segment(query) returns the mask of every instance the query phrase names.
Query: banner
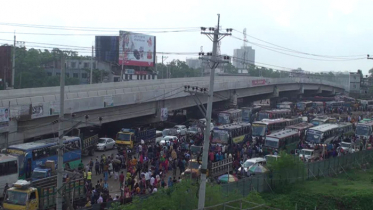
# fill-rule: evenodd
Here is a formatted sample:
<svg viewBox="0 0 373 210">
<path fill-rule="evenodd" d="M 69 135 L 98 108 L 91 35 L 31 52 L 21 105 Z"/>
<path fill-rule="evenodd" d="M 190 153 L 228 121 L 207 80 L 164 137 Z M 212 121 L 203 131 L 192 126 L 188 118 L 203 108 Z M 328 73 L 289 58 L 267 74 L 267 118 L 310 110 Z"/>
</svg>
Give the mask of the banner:
<svg viewBox="0 0 373 210">
<path fill-rule="evenodd" d="M 0 122 L 8 122 L 9 120 L 9 116 L 10 112 L 9 114 L 9 109 L 7 108 L 0 108 Z"/>
<path fill-rule="evenodd" d="M 238 143 L 244 142 L 242 141 L 245 139 L 245 135 L 241 135 L 243 136 L 239 136 L 232 139 L 233 142 L 237 144 Z"/>
<path fill-rule="evenodd" d="M 43 108 L 43 104 L 39 104 L 37 105 L 32 105 L 31 116 L 32 119 L 40 117 L 42 117 L 44 112 Z"/>
<path fill-rule="evenodd" d="M 109 95 L 111 96 L 105 96 L 104 99 L 104 107 L 113 107 L 114 106 L 113 97 L 114 96 Z"/>
<path fill-rule="evenodd" d="M 161 117 L 160 115 L 161 121 L 167 121 L 168 117 L 168 108 L 161 108 Z"/>
</svg>

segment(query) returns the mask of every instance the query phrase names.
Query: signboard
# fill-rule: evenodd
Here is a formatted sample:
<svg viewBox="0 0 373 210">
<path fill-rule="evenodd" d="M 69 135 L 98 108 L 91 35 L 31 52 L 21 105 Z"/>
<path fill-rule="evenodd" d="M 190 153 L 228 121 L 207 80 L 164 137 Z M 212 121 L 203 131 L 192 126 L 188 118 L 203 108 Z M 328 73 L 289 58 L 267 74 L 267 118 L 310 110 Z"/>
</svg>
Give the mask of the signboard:
<svg viewBox="0 0 373 210">
<path fill-rule="evenodd" d="M 243 136 L 239 136 L 232 139 L 233 142 L 237 144 L 238 143 L 244 142 L 242 141 L 245 139 L 245 135 L 241 135 Z"/>
<path fill-rule="evenodd" d="M 119 42 L 119 57 L 118 61 L 119 65 L 127 65 L 138 66 L 153 67 L 155 62 L 155 36 L 152 36 L 143 34 L 135 33 L 124 31 L 120 31 Z"/>
<path fill-rule="evenodd" d="M 111 96 L 105 96 L 104 99 L 104 107 L 113 107 L 114 106 L 113 97 Z"/>
<path fill-rule="evenodd" d="M 44 112 L 43 108 L 43 104 L 39 104 L 37 105 L 32 105 L 31 116 L 32 119 L 40 117 L 42 117 Z"/>
<path fill-rule="evenodd" d="M 138 75 L 146 75 L 149 73 L 146 71 L 136 71 L 135 74 Z"/>
<path fill-rule="evenodd" d="M 133 69 L 125 69 L 125 74 L 135 74 L 135 70 Z"/>
<path fill-rule="evenodd" d="M 266 80 L 265 79 L 261 79 L 259 80 L 252 80 L 252 85 L 256 86 L 257 85 L 265 85 L 266 84 Z"/>
<path fill-rule="evenodd" d="M 161 108 L 161 117 L 160 115 L 161 121 L 167 121 L 168 117 L 168 108 Z"/>
<path fill-rule="evenodd" d="M 9 114 L 10 116 L 9 109 L 7 108 L 0 108 L 0 122 L 8 122 L 9 120 Z"/>
</svg>

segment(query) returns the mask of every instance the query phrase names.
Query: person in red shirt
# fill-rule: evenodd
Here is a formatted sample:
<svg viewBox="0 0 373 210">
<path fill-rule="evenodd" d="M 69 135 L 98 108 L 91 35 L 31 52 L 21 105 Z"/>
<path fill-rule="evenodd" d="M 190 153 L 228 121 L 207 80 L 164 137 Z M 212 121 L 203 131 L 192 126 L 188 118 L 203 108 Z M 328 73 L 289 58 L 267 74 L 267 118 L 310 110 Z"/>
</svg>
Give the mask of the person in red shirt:
<svg viewBox="0 0 373 210">
<path fill-rule="evenodd" d="M 120 185 L 120 189 L 123 187 L 124 179 L 125 178 L 123 172 L 123 170 L 119 176 Z"/>
<path fill-rule="evenodd" d="M 214 154 L 211 150 L 209 153 L 209 160 L 212 162 L 214 162 Z"/>
</svg>

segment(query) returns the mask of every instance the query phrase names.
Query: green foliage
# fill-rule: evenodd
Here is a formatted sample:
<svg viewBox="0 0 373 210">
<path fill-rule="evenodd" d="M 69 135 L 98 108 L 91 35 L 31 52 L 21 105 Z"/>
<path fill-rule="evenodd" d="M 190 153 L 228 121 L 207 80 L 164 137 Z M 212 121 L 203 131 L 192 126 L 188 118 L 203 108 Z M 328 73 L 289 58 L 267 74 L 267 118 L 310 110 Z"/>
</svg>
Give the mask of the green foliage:
<svg viewBox="0 0 373 210">
<path fill-rule="evenodd" d="M 47 63 L 54 62 L 60 59 L 60 54 L 65 54 L 65 56 L 69 56 L 70 58 L 74 58 L 78 57 L 77 53 L 72 51 L 65 51 L 63 52 L 58 49 L 54 49 L 53 52 L 46 50 L 42 51 L 38 49 L 34 49 L 32 48 L 27 50 L 24 48 L 16 48 L 16 65 L 15 84 L 15 88 L 27 88 L 42 87 L 57 86 L 61 83 L 59 77 L 55 76 L 48 76 L 42 65 Z M 75 78 L 69 78 L 65 78 L 66 85 L 74 85 L 79 84 L 79 80 Z"/>
<path fill-rule="evenodd" d="M 116 205 L 110 208 L 116 210 L 135 210 L 139 209 L 148 210 L 162 210 L 177 209 L 184 210 L 197 209 L 198 199 L 198 189 L 199 185 L 193 181 L 188 180 L 184 180 L 180 183 L 175 185 L 169 189 L 159 189 L 157 193 L 153 194 L 145 199 L 135 198 L 131 204 L 123 206 Z M 206 196 L 205 205 L 210 206 L 222 203 L 229 200 L 233 200 L 237 198 L 237 194 L 232 193 L 231 192 L 229 196 L 225 196 L 222 192 L 220 185 L 215 185 L 207 184 L 206 189 Z"/>
<path fill-rule="evenodd" d="M 93 78 L 92 83 L 101 83 L 104 77 L 108 76 L 109 74 L 110 73 L 104 70 L 94 69 L 92 71 L 92 76 Z M 88 73 L 86 74 L 90 75 L 90 69 L 83 69 Z"/>
</svg>

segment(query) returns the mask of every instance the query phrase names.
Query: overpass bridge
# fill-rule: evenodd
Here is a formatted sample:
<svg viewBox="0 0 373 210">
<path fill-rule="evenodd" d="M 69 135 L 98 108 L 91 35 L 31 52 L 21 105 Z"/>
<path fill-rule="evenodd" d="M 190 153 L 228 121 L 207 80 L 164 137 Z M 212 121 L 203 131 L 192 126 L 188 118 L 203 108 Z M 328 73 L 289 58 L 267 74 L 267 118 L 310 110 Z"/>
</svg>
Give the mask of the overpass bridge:
<svg viewBox="0 0 373 210">
<path fill-rule="evenodd" d="M 168 111 L 190 108 L 196 105 L 190 94 L 184 91 L 184 85 L 208 88 L 209 77 L 198 77 L 196 78 L 182 78 L 155 80 L 106 83 L 87 85 L 65 86 L 65 118 L 69 120 L 63 122 L 63 128 L 68 129 L 78 121 L 83 121 L 78 127 L 86 127 L 91 123 L 100 124 L 141 117 L 146 117 L 147 122 L 155 122 L 160 121 L 160 114 L 161 108 L 168 108 Z M 27 139 L 58 132 L 58 126 L 54 121 L 58 119 L 59 109 L 59 87 L 45 87 L 41 88 L 20 89 L 0 91 L 0 107 L 9 107 L 11 119 L 7 124 L 0 127 L 0 147 L 23 142 Z M 255 100 L 267 98 L 275 98 L 281 96 L 290 96 L 306 94 L 331 94 L 344 91 L 342 85 L 318 79 L 296 78 L 271 78 L 228 76 L 215 76 L 214 104 L 228 101 L 236 93 L 238 98 L 243 98 L 248 102 Z M 207 95 L 200 95 L 201 103 L 207 103 Z M 89 115 L 88 121 L 84 118 Z"/>
</svg>

